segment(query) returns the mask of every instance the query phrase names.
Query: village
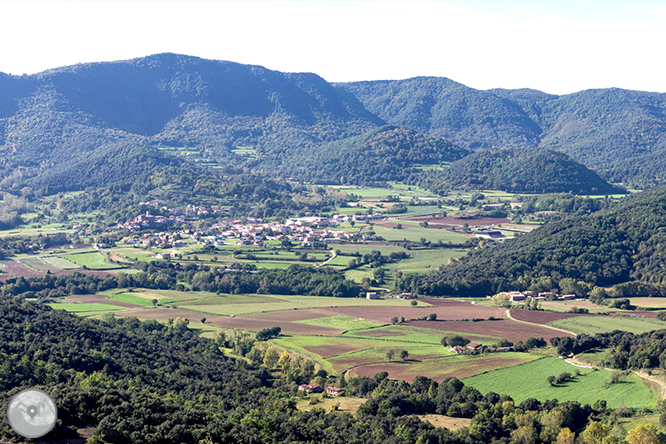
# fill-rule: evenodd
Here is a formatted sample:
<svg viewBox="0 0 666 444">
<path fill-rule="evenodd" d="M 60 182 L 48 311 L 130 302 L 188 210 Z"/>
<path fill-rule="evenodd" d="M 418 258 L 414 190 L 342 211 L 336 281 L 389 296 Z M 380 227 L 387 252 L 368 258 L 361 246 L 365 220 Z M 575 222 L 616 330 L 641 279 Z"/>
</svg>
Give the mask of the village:
<svg viewBox="0 0 666 444">
<path fill-rule="evenodd" d="M 242 219 L 217 221 L 204 229 L 196 229 L 199 217 L 222 212 L 217 206 L 205 207 L 188 205 L 185 211 L 175 208 L 159 207 L 159 203 L 153 202 L 142 202 L 141 205 L 158 208 L 163 212 L 167 212 L 171 215 L 153 215 L 149 210 L 130 221 L 118 225 L 118 230 L 126 230 L 132 233 L 150 230 L 163 230 L 169 227 L 183 227 L 169 232 L 165 231 L 127 237 L 123 242 L 130 245 L 140 244 L 146 247 L 169 248 L 183 247 L 187 244 L 181 240 L 188 238 L 194 239 L 198 244 L 220 246 L 228 243 L 228 239 L 233 239 L 237 245 L 250 246 L 262 246 L 267 241 L 276 241 L 282 243 L 297 243 L 304 247 L 309 247 L 326 244 L 337 244 L 357 240 L 376 240 L 373 235 L 332 229 L 343 223 L 350 223 L 352 227 L 357 223 L 365 223 L 387 219 L 382 213 L 350 215 L 339 214 L 328 217 L 314 216 L 287 218 L 284 223 L 266 222 L 262 219 L 249 217 Z"/>
</svg>

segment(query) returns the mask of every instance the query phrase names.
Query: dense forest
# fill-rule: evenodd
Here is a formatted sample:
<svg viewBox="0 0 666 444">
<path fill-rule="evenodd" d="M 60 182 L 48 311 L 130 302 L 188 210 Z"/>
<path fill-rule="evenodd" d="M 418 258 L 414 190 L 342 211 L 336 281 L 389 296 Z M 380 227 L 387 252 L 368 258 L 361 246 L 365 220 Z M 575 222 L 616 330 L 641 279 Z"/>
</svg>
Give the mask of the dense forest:
<svg viewBox="0 0 666 444">
<path fill-rule="evenodd" d="M 100 320 L 84 319 L 35 303 L 5 297 L 0 300 L 0 400 L 5 407 L 12 396 L 25 387 L 36 387 L 47 391 L 56 401 L 59 413 L 58 424 L 50 436 L 54 439 L 72 439 L 82 427 L 94 427 L 94 434 L 89 442 L 178 443 L 316 443 L 400 443 L 455 444 L 529 442 L 536 444 L 558 442 L 563 438 L 586 437 L 601 426 L 600 421 L 611 413 L 602 402 L 583 406 L 575 402 L 539 401 L 530 398 L 517 405 L 510 398 L 493 393 L 483 394 L 454 378 L 447 378 L 441 383 L 422 377 L 415 378 L 413 383 L 389 380 L 384 372 L 371 377 L 346 378 L 337 382 L 351 395 L 369 397 L 355 415 L 320 409 L 300 411 L 295 408 L 296 384 L 262 364 L 252 365 L 225 357 L 216 341 L 203 338 L 187 328 L 187 323 L 177 318 L 165 324 L 154 321 L 141 322 L 136 319 L 107 316 Z M 471 426 L 455 433 L 420 421 L 414 414 L 441 413 L 456 417 L 472 418 Z M 2 439 L 17 439 L 3 415 L 0 432 Z M 320 378 L 327 378 L 325 373 L 318 372 Z M 280 366 L 290 365 L 287 359 Z"/>
<path fill-rule="evenodd" d="M 527 89 L 513 90 L 498 89 L 483 91 L 474 89 L 445 78 L 418 77 L 402 80 L 355 82 L 336 85 L 357 97 L 369 110 L 390 124 L 397 125 L 445 138 L 461 146 L 470 148 L 539 147 L 558 150 L 600 173 L 604 179 L 642 188 L 663 183 L 666 165 L 662 162 L 650 163 L 650 160 L 663 159 L 666 148 L 666 94 L 624 90 L 615 88 L 591 90 L 560 96 Z M 643 170 L 635 166 L 648 164 L 648 168 Z"/>
<path fill-rule="evenodd" d="M 570 192 L 576 194 L 611 194 L 625 191 L 609 184 L 595 173 L 566 155 L 552 150 L 531 148 L 510 148 L 478 151 L 451 164 L 449 168 L 442 171 L 432 170 L 417 179 L 415 183 L 432 190 L 437 191 L 456 189 L 484 189 L 501 190 L 509 192 L 546 193 Z"/>
<path fill-rule="evenodd" d="M 422 294 L 480 296 L 515 289 L 525 289 L 541 286 L 540 282 L 558 282 L 565 278 L 581 281 L 590 285 L 607 286 L 634 280 L 659 285 L 666 284 L 666 274 L 662 266 L 666 249 L 666 187 L 658 187 L 651 190 L 625 198 L 609 208 L 588 215 L 578 214 L 552 223 L 499 245 L 490 245 L 473 251 L 455 264 L 440 268 L 437 272 L 421 278 L 409 277 L 397 284 L 405 289 L 410 288 Z"/>
<path fill-rule="evenodd" d="M 172 157 L 156 151 L 155 147 L 195 147 L 199 150 L 209 150 L 218 162 L 239 163 L 245 159 L 232 151 L 239 145 L 250 145 L 263 152 L 309 146 L 359 134 L 384 123 L 370 113 L 352 96 L 335 88 L 314 74 L 286 74 L 259 67 L 171 54 L 161 54 L 122 62 L 85 64 L 51 70 L 37 75 L 20 77 L 3 76 L 0 101 L 0 169 L 8 182 L 35 177 L 28 185 L 48 188 L 49 192 L 103 185 L 103 181 L 116 182 L 121 176 L 133 177 L 157 164 L 176 162 Z"/>
<path fill-rule="evenodd" d="M 584 91 L 562 97 L 529 90 L 476 90 L 444 78 L 421 77 L 407 80 L 362 82 L 331 85 L 315 74 L 279 72 L 260 67 L 172 54 L 160 54 L 126 61 L 75 65 L 28 76 L 0 75 L 0 188 L 16 195 L 26 185 L 43 194 L 115 184 L 165 165 L 177 166 L 187 157 L 213 161 L 220 166 L 245 166 L 284 176 L 294 162 L 309 174 L 308 180 L 355 183 L 408 177 L 415 165 L 459 159 L 463 149 L 510 148 L 548 148 L 560 151 L 600 173 L 604 179 L 642 188 L 664 182 L 666 164 L 662 160 L 666 142 L 666 102 L 662 94 L 613 89 Z M 405 129 L 390 131 L 380 129 L 388 123 Z"/>
<path fill-rule="evenodd" d="M 311 148 L 293 152 L 292 156 L 280 170 L 285 177 L 293 177 L 315 183 L 329 184 L 382 185 L 389 181 L 401 181 L 420 172 L 419 167 L 425 165 L 436 165 L 457 160 L 467 155 L 469 151 L 458 147 L 447 141 L 437 137 L 424 135 L 409 129 L 388 126 L 357 136 L 329 143 L 317 148 Z M 270 168 L 271 159 L 269 158 L 260 164 Z"/>
<path fill-rule="evenodd" d="M 661 330 L 639 334 L 616 330 L 609 333 L 600 333 L 593 336 L 583 334 L 573 338 L 553 338 L 550 343 L 557 348 L 560 355 L 566 356 L 572 353 L 577 354 L 599 348 L 609 350 L 608 356 L 601 362 L 601 366 L 624 370 L 635 370 L 659 368 L 666 368 L 666 330 Z"/>
<path fill-rule="evenodd" d="M 69 275 L 36 277 L 10 277 L 0 289 L 0 294 L 7 296 L 19 296 L 32 298 L 49 299 L 75 294 L 91 294 L 114 288 L 131 288 L 136 287 L 185 291 L 186 287 L 183 283 L 189 284 L 193 290 L 238 294 L 244 293 L 281 294 L 292 294 L 316 296 L 351 297 L 359 297 L 362 292 L 361 286 L 355 282 L 347 280 L 341 272 L 330 268 L 321 268 L 292 265 L 286 269 L 267 269 L 257 270 L 254 265 L 234 264 L 230 267 L 211 267 L 192 263 L 184 265 L 177 262 L 159 261 L 137 263 L 138 272 L 132 273 L 121 272 L 101 278 L 97 276 L 75 272 Z"/>
</svg>

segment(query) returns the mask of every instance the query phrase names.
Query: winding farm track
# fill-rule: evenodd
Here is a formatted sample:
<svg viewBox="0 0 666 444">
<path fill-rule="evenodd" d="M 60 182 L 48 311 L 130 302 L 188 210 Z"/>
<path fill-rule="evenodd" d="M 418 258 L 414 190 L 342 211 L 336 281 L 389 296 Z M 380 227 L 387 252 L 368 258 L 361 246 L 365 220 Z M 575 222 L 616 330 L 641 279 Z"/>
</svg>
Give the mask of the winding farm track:
<svg viewBox="0 0 666 444">
<path fill-rule="evenodd" d="M 562 332 L 568 335 L 575 336 L 573 337 L 577 336 L 577 334 L 573 332 L 566 330 L 554 327 L 547 325 L 539 324 L 531 322 L 516 319 L 516 318 L 512 317 L 511 313 L 511 309 L 507 309 L 506 314 L 507 318 L 517 322 L 526 324 L 536 326 L 547 328 L 553 330 Z"/>
<path fill-rule="evenodd" d="M 654 377 L 644 372 L 634 371 L 635 374 L 640 377 L 649 381 L 656 383 L 661 389 L 661 398 L 662 400 L 666 399 L 666 384 L 665 382 Z"/>
<path fill-rule="evenodd" d="M 666 382 L 656 378 L 644 372 L 643 371 L 631 371 L 642 379 L 649 381 L 657 385 L 660 389 L 658 395 L 661 400 L 666 400 Z M 579 365 L 589 367 L 588 365 L 583 363 L 574 356 L 568 359 L 572 365 Z M 601 367 L 593 366 L 589 368 L 597 368 L 606 370 L 611 371 L 619 371 L 616 369 Z"/>
<path fill-rule="evenodd" d="M 316 267 L 320 267 L 324 266 L 337 257 L 337 254 L 334 248 L 330 251 L 331 255 L 332 256 L 325 261 L 316 265 Z"/>
</svg>

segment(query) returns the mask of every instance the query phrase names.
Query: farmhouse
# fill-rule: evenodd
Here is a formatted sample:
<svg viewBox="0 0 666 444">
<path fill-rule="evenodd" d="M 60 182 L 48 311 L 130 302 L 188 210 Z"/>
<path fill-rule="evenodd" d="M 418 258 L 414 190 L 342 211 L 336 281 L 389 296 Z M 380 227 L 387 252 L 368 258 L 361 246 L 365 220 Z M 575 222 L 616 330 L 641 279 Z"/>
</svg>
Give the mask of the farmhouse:
<svg viewBox="0 0 666 444">
<path fill-rule="evenodd" d="M 572 300 L 576 299 L 577 296 L 574 294 L 566 294 L 568 295 L 563 295 L 558 298 L 561 300 Z"/>
<path fill-rule="evenodd" d="M 466 350 L 462 347 L 457 345 L 452 347 L 448 350 L 451 352 L 459 354 L 465 351 Z"/>
<path fill-rule="evenodd" d="M 526 295 L 524 293 L 517 291 L 513 291 L 507 293 L 509 297 L 510 301 L 514 302 L 527 300 L 526 299 Z"/>
<path fill-rule="evenodd" d="M 313 383 L 309 384 L 305 384 L 299 385 L 298 389 L 299 391 L 303 391 L 307 394 L 312 393 L 321 393 L 325 390 L 318 384 L 316 383 Z"/>
<path fill-rule="evenodd" d="M 483 239 L 498 240 L 502 240 L 506 238 L 500 231 L 496 230 L 486 230 L 484 231 L 480 231 L 476 233 L 475 232 L 475 237 Z"/>
<path fill-rule="evenodd" d="M 344 389 L 334 387 L 330 386 L 327 386 L 326 389 L 326 393 L 327 395 L 336 397 L 344 391 Z"/>
<path fill-rule="evenodd" d="M 157 255 L 156 253 L 156 258 L 161 259 L 168 259 L 176 256 L 172 253 L 158 253 Z"/>
<path fill-rule="evenodd" d="M 466 347 L 467 349 L 473 351 L 483 351 L 486 347 L 485 345 L 477 343 L 471 342 L 466 345 Z"/>
<path fill-rule="evenodd" d="M 366 299 L 370 300 L 371 299 L 376 300 L 380 299 L 380 297 L 379 293 L 375 292 L 366 292 Z"/>
</svg>

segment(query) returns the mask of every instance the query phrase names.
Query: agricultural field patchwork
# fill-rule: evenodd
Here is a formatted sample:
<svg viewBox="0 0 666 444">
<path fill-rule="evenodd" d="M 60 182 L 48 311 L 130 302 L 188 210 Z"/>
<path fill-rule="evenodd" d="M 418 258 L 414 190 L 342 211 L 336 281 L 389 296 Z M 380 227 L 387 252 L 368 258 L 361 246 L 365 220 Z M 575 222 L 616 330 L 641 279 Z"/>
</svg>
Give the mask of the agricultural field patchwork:
<svg viewBox="0 0 666 444">
<path fill-rule="evenodd" d="M 459 378 L 463 378 L 506 367 L 510 367 L 536 359 L 535 355 L 524 353 L 492 353 L 472 356 L 462 355 L 456 355 L 430 359 L 424 359 L 417 362 L 404 361 L 398 362 L 363 365 L 353 368 L 349 373 L 353 375 L 372 376 L 380 371 L 387 371 L 390 378 L 402 379 L 411 382 L 415 376 L 424 375 L 441 382 L 445 378 L 454 376 Z"/>
<path fill-rule="evenodd" d="M 327 317 L 298 321 L 295 322 L 311 325 L 347 330 L 363 329 L 364 328 L 376 327 L 384 325 L 380 323 L 366 320 L 362 318 L 356 318 L 340 315 Z"/>
</svg>

